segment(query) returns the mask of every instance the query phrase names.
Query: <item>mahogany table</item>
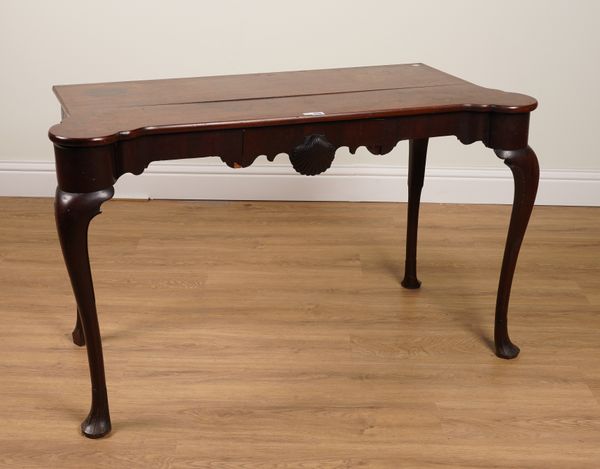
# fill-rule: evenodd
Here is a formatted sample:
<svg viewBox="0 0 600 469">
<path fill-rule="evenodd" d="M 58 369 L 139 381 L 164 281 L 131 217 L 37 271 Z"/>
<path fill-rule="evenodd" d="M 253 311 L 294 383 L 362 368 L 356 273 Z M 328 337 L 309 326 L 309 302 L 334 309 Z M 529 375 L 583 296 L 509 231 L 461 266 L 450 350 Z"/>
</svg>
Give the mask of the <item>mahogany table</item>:
<svg viewBox="0 0 600 469">
<path fill-rule="evenodd" d="M 329 169 L 338 147 L 347 146 L 353 154 L 359 146 L 366 146 L 371 153 L 381 155 L 389 153 L 400 140 L 409 139 L 408 214 L 404 288 L 417 288 L 421 285 L 416 275 L 417 227 L 421 191 L 429 137 L 455 135 L 464 145 L 480 140 L 511 168 L 515 185 L 514 200 L 498 288 L 494 334 L 496 353 L 500 358 L 515 358 L 520 349 L 510 341 L 507 328 L 507 313 L 510 291 L 517 258 L 536 196 L 539 173 L 536 155 L 528 145 L 529 116 L 537 105 L 536 100 L 524 95 L 483 88 L 425 65 L 414 64 L 229 76 L 57 86 L 53 89 L 61 104 L 63 120 L 48 131 L 54 145 L 58 185 L 55 201 L 55 216 L 62 250 L 76 300 L 78 315 L 72 339 L 76 345 L 86 345 L 92 385 L 91 410 L 81 426 L 84 435 L 93 438 L 105 436 L 111 430 L 101 342 L 88 253 L 87 231 L 91 219 L 100 212 L 100 205 L 114 195 L 113 184 L 125 173 L 141 174 L 150 163 L 157 160 L 218 156 L 231 168 L 249 167 L 259 155 L 266 155 L 271 162 L 278 153 L 287 153 L 294 169 L 302 175 L 315 175 Z"/>
</svg>

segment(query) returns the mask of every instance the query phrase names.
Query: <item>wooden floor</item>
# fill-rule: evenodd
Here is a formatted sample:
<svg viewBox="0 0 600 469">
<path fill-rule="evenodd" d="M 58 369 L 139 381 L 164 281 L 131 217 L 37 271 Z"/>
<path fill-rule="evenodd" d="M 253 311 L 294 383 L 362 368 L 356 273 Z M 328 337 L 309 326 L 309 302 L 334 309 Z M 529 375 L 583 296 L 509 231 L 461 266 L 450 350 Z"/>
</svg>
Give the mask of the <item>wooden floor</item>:
<svg viewBox="0 0 600 469">
<path fill-rule="evenodd" d="M 114 433 L 104 440 L 87 440 L 79 434 L 79 423 L 88 411 L 90 394 L 85 351 L 69 342 L 76 311 L 54 230 L 51 199 L 0 199 L 0 467 L 5 468 L 337 468 L 600 468 L 600 209 L 536 207 L 517 270 L 510 311 L 512 338 L 523 350 L 514 362 L 495 358 L 491 345 L 495 293 L 510 207 L 424 204 L 422 211 L 419 252 L 420 291 L 402 290 L 405 204 L 110 201 L 92 224 L 90 245 L 105 352 Z"/>
</svg>

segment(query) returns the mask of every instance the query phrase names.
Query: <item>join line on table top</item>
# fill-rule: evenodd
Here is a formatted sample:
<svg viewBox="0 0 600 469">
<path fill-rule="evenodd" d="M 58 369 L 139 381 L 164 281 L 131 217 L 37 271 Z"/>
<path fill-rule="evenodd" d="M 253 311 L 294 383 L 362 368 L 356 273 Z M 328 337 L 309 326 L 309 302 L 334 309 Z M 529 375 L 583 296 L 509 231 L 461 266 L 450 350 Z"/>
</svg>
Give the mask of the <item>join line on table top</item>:
<svg viewBox="0 0 600 469">
<path fill-rule="evenodd" d="M 114 106 L 118 108 L 126 108 L 164 106 L 181 105 L 204 104 L 241 101 L 245 101 L 293 98 L 334 95 L 366 93 L 384 91 L 433 88 L 459 86 L 463 86 L 471 83 L 465 82 L 460 83 L 455 83 L 431 85 L 402 87 L 380 88 L 364 90 L 339 91 L 335 92 L 315 93 L 310 93 L 291 95 L 283 95 L 239 98 L 198 101 L 171 102 L 165 103 L 143 104 L 130 104 L 122 106 Z"/>
</svg>

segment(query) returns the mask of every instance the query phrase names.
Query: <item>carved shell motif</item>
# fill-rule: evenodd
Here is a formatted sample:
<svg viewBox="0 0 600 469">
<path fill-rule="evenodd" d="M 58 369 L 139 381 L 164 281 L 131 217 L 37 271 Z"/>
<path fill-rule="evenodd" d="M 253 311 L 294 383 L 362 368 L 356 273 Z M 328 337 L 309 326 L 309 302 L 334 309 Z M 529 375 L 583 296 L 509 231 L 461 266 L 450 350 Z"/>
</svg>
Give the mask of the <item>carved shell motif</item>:
<svg viewBox="0 0 600 469">
<path fill-rule="evenodd" d="M 304 142 L 293 149 L 289 155 L 290 161 L 293 167 L 298 173 L 311 176 L 319 174 L 327 170 L 331 165 L 335 156 L 335 152 L 336 148 L 326 139 L 324 135 L 315 134 L 305 137 Z"/>
</svg>

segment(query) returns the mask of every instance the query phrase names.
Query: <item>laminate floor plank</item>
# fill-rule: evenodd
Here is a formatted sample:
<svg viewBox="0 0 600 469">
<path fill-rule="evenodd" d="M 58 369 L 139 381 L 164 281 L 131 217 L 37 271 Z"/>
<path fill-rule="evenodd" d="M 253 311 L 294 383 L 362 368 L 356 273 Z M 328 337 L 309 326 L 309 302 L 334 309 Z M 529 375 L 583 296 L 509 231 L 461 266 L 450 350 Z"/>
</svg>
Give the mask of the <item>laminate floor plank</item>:
<svg viewBox="0 0 600 469">
<path fill-rule="evenodd" d="M 85 350 L 70 343 L 75 307 L 57 239 L 50 199 L 0 198 L 0 315 L 0 468 L 271 468 L 318 469 L 365 468 L 598 468 L 600 455 L 600 208 L 535 207 L 517 269 L 509 313 L 511 336 L 523 351 L 513 362 L 495 358 L 492 347 L 495 296 L 510 207 L 496 206 L 422 204 L 417 274 L 423 283 L 421 290 L 402 290 L 406 204 L 348 203 L 109 201 L 90 227 L 90 251 L 104 346 L 113 431 L 109 437 L 94 441 L 83 438 L 77 429 L 89 406 L 89 380 Z"/>
</svg>

